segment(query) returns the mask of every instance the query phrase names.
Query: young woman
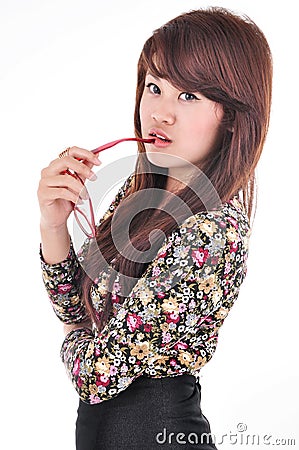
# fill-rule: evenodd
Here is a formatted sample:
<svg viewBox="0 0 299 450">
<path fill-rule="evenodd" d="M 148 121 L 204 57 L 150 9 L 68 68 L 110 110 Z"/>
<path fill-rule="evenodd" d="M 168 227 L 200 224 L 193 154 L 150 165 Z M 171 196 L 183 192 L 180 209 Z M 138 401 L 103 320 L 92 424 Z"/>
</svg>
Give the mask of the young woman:
<svg viewBox="0 0 299 450">
<path fill-rule="evenodd" d="M 183 14 L 155 31 L 145 44 L 139 58 L 135 118 L 136 137 L 152 140 L 138 143 L 138 156 L 134 172 L 126 179 L 109 208 L 97 225 L 95 238 L 87 238 L 77 255 L 67 228 L 67 220 L 83 189 L 80 180 L 64 172 L 70 168 L 84 180 L 92 177 L 91 167 L 101 163 L 92 152 L 78 147 L 71 147 L 43 169 L 38 192 L 41 214 L 41 259 L 43 279 L 56 315 L 64 322 L 66 335 L 61 351 L 62 360 L 80 398 L 76 428 L 77 450 L 108 449 L 127 449 L 182 448 L 215 449 L 209 423 L 201 409 L 201 390 L 199 379 L 201 368 L 213 357 L 217 344 L 219 330 L 235 301 L 246 273 L 246 263 L 255 189 L 255 169 L 262 151 L 268 127 L 271 101 L 272 66 L 270 49 L 262 32 L 248 17 L 242 17 L 220 8 L 208 8 Z M 123 233 L 129 223 L 129 233 Z"/>
</svg>

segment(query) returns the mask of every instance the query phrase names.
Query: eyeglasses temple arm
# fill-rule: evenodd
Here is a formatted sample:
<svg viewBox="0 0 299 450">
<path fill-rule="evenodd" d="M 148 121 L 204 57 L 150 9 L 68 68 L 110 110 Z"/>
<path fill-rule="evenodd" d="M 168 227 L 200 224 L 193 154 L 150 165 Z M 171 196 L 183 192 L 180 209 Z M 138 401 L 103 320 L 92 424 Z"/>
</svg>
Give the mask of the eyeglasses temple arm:
<svg viewBox="0 0 299 450">
<path fill-rule="evenodd" d="M 92 153 L 96 154 L 101 152 L 118 144 L 122 142 L 129 141 L 133 141 L 147 143 L 152 143 L 156 140 L 153 138 L 146 139 L 140 138 L 124 138 L 122 139 L 116 140 L 105 144 L 93 150 L 92 151 L 91 149 Z"/>
</svg>

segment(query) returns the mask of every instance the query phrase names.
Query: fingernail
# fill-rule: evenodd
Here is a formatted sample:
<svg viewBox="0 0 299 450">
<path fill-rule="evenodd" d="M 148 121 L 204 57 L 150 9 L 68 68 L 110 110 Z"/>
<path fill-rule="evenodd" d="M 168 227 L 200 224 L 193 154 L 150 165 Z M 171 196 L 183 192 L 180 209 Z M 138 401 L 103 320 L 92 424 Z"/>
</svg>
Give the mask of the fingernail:
<svg viewBox="0 0 299 450">
<path fill-rule="evenodd" d="M 97 178 L 96 174 L 92 172 L 89 176 L 88 178 L 90 179 L 88 180 L 95 181 Z"/>
<path fill-rule="evenodd" d="M 80 195 L 81 199 L 87 200 L 88 198 L 88 193 L 85 187 L 81 189 Z"/>
</svg>

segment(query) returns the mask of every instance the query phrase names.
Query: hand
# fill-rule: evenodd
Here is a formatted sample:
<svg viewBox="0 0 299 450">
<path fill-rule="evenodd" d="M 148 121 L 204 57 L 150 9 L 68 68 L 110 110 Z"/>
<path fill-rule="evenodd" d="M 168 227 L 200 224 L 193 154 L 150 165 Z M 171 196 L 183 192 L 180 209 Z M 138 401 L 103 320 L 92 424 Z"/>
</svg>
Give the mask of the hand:
<svg viewBox="0 0 299 450">
<path fill-rule="evenodd" d="M 68 218 L 73 209 L 73 206 L 77 201 L 83 186 L 81 182 L 73 176 L 67 173 L 62 173 L 69 168 L 74 171 L 82 178 L 83 182 L 88 178 L 90 179 L 94 175 L 91 169 L 94 165 L 99 166 L 101 163 L 96 155 L 94 155 L 91 151 L 77 147 L 71 147 L 69 151 L 69 155 L 61 158 L 57 158 L 51 162 L 48 166 L 41 171 L 41 177 L 37 193 L 41 214 L 41 222 L 44 228 L 58 228 L 66 224 Z"/>
</svg>

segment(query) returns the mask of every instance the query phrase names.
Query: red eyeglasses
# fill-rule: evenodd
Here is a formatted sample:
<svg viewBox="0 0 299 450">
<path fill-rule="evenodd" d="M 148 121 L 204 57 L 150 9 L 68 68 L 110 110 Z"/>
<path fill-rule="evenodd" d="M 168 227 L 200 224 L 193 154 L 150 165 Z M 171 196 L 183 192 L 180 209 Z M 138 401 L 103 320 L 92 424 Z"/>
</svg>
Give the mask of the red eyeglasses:
<svg viewBox="0 0 299 450">
<path fill-rule="evenodd" d="M 92 201 L 85 186 L 88 203 L 89 212 L 89 216 L 76 205 L 74 205 L 74 215 L 79 226 L 82 231 L 87 237 L 92 238 L 96 238 L 96 231 L 95 216 Z M 127 141 L 133 141 L 147 143 L 152 143 L 156 140 L 153 138 L 148 139 L 138 138 L 124 138 L 118 140 L 107 143 L 93 150 L 92 149 L 92 153 L 97 154 L 120 143 Z M 78 179 L 84 187 L 84 182 L 78 174 L 67 169 L 62 173 L 67 173 L 72 176 Z M 86 224 L 88 228 L 87 230 L 84 224 Z M 83 225 L 82 220 L 85 220 Z"/>
</svg>

